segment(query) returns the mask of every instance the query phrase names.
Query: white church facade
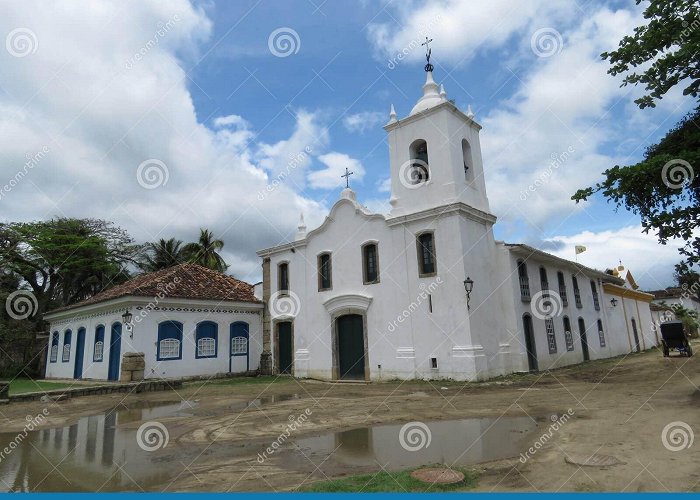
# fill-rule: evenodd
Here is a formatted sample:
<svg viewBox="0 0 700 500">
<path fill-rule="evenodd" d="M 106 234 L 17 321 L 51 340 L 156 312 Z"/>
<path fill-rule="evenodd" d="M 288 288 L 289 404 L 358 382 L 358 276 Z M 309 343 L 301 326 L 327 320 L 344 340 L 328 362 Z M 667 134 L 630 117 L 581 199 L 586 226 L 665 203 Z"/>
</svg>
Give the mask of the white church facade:
<svg viewBox="0 0 700 500">
<path fill-rule="evenodd" d="M 320 227 L 307 232 L 302 219 L 296 239 L 292 242 L 257 252 L 263 260 L 263 355 L 260 366 L 263 371 L 329 380 L 447 379 L 480 380 L 520 371 L 543 370 L 642 350 L 658 344 L 649 307 L 652 296 L 635 290 L 630 283 L 613 273 L 594 270 L 524 245 L 495 241 L 492 231 L 497 217 L 491 213 L 487 196 L 479 137 L 481 128 L 470 111 L 462 113 L 435 82 L 428 64 L 423 94 L 408 116 L 399 120 L 393 108 L 386 126 L 390 153 L 391 210 L 388 216 L 372 213 L 358 202 L 352 189 L 345 189 Z"/>
</svg>

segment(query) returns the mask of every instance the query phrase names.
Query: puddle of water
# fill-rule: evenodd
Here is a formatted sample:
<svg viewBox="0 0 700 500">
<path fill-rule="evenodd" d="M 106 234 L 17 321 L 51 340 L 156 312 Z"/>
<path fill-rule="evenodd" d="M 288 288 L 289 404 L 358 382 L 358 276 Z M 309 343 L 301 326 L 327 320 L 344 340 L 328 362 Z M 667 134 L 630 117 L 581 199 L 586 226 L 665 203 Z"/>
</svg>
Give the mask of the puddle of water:
<svg viewBox="0 0 700 500">
<path fill-rule="evenodd" d="M 188 416 L 183 411 L 195 407 L 197 402 L 170 402 L 150 405 L 146 402 L 100 414 L 81 418 L 73 425 L 30 432 L 18 442 L 15 433 L 0 433 L 0 451 L 14 442 L 16 447 L 0 461 L 0 490 L 61 492 L 70 491 L 123 491 L 162 490 L 181 475 L 190 476 L 189 466 L 201 465 L 206 460 L 224 461 L 245 458 L 245 467 L 258 468 L 257 457 L 272 443 L 272 439 L 235 443 L 227 442 L 182 446 L 177 443 L 173 425 L 168 425 L 170 440 L 166 448 L 146 452 L 139 444 L 137 425 L 124 426 L 129 423 L 155 421 L 163 417 Z M 313 473 L 316 464 L 329 473 L 347 472 L 352 473 L 380 466 L 392 470 L 437 463 L 467 465 L 485 461 L 516 456 L 531 443 L 524 441 L 538 425 L 527 417 L 504 417 L 499 419 L 492 418 L 431 422 L 424 424 L 430 435 L 430 445 L 418 447 L 413 451 L 402 447 L 399 436 L 404 425 L 382 425 L 289 440 L 273 456 L 276 464 L 282 467 Z M 247 407 L 298 398 L 298 395 L 284 395 L 246 402 Z M 417 444 L 407 436 L 408 445 Z"/>
<path fill-rule="evenodd" d="M 27 433 L 0 433 L 0 450 L 7 448 L 11 451 L 0 460 L 0 491 L 100 491 L 139 490 L 139 484 L 156 484 L 167 480 L 173 474 L 164 467 L 153 467 L 154 456 L 140 448 L 137 441 L 137 429 L 124 429 L 119 427 L 133 422 L 158 420 L 163 417 L 190 416 L 181 410 L 193 408 L 197 404 L 188 401 L 155 403 L 145 401 L 132 404 L 127 408 L 122 405 L 106 413 L 80 418 L 74 425 L 44 429 Z"/>
<path fill-rule="evenodd" d="M 523 442 L 538 426 L 530 417 L 503 417 L 498 418 L 475 418 L 448 421 L 428 422 L 421 427 L 414 424 L 383 425 L 325 434 L 296 441 L 302 452 L 314 462 L 319 463 L 326 459 L 329 465 L 337 467 L 360 467 L 380 465 L 390 471 L 432 464 L 468 465 L 518 456 L 525 447 Z M 403 444 L 399 437 L 404 434 Z"/>
</svg>

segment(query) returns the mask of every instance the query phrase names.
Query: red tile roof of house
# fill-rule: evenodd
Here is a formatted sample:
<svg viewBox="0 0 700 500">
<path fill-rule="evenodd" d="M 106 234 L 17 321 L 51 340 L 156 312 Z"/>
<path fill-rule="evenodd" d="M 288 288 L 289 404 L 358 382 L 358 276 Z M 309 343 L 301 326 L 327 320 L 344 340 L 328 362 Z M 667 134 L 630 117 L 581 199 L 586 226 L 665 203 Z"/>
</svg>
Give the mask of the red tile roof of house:
<svg viewBox="0 0 700 500">
<path fill-rule="evenodd" d="M 72 305 L 55 309 L 51 313 L 77 308 L 127 296 L 193 299 L 219 301 L 260 302 L 254 295 L 254 286 L 219 272 L 191 263 L 185 263 L 154 272 L 137 276 L 123 283 L 104 290 L 90 298 Z"/>
</svg>

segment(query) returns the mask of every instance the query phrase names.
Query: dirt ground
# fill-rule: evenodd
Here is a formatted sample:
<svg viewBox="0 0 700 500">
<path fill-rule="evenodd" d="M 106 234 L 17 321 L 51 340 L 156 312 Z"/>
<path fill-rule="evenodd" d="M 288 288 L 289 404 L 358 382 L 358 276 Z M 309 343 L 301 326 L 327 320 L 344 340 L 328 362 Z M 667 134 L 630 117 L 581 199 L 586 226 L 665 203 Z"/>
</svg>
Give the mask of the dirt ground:
<svg viewBox="0 0 700 500">
<path fill-rule="evenodd" d="M 516 457 L 472 466 L 479 474 L 478 491 L 700 491 L 700 435 L 696 443 L 691 433 L 677 452 L 668 450 L 662 438 L 665 427 L 674 422 L 684 422 L 694 433 L 700 433 L 700 357 L 663 357 L 658 350 L 641 353 L 537 374 L 519 375 L 485 383 L 423 382 L 390 382 L 378 384 L 337 384 L 281 378 L 273 383 L 258 381 L 227 383 L 188 383 L 182 390 L 127 396 L 117 395 L 78 398 L 54 404 L 44 427 L 61 426 L 120 404 L 128 406 L 144 401 L 198 400 L 198 405 L 185 416 L 170 416 L 159 419 L 170 431 L 170 448 L 184 450 L 203 450 L 174 468 L 179 470 L 154 490 L 209 491 L 294 490 L 316 480 L 381 469 L 380 465 L 350 470 L 299 458 L 289 441 L 261 464 L 256 457 L 262 446 L 277 439 L 292 419 L 307 412 L 308 418 L 293 434 L 293 439 L 380 424 L 448 420 L 478 417 L 529 416 L 539 420 L 540 426 L 524 440 L 523 453 L 548 430 L 549 422 L 541 416 L 570 412 L 572 416 L 525 461 Z M 35 402 L 0 406 L 0 420 L 4 432 L 22 430 L 27 415 L 35 415 L 43 403 Z M 604 467 L 571 465 L 565 458 L 596 453 L 615 456 L 622 463 Z M 245 409 L 235 408 L 260 397 L 268 402 Z M 139 421 L 125 425 L 139 427 Z"/>
</svg>

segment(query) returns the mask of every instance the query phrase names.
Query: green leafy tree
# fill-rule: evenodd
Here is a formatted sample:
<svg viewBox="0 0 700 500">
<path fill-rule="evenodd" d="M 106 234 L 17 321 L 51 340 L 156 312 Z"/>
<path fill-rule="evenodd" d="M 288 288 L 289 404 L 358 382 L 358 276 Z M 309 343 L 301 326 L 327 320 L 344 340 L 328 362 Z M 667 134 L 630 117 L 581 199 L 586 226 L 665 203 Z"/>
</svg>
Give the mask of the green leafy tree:
<svg viewBox="0 0 700 500">
<path fill-rule="evenodd" d="M 636 4 L 647 3 L 643 16 L 648 22 L 634 29 L 634 33 L 622 39 L 617 50 L 603 53 L 602 57 L 610 61 L 611 67 L 608 72 L 613 75 L 625 74 L 622 86 L 643 84 L 646 94 L 635 101 L 640 108 L 651 107 L 669 91 L 678 84 L 684 84 L 683 94 L 697 98 L 700 93 L 700 4 L 697 0 L 637 0 Z"/>
<path fill-rule="evenodd" d="M 48 221 L 0 224 L 0 298 L 4 307 L 0 319 L 0 348 L 6 356 L 0 358 L 0 370 L 3 374 L 23 372 L 37 374 L 39 357 L 35 355 L 42 347 L 36 343 L 36 334 L 45 331 L 43 318 L 46 311 L 80 301 L 112 285 L 128 278 L 127 267 L 133 264 L 139 249 L 126 232 L 108 222 L 90 219 L 56 218 Z"/>
<path fill-rule="evenodd" d="M 599 191 L 608 201 L 613 202 L 617 208 L 623 207 L 639 215 L 645 232 L 652 231 L 657 235 L 660 243 L 665 244 L 672 239 L 678 238 L 687 242 L 680 252 L 686 259 L 686 267 L 700 262 L 700 238 L 694 235 L 700 223 L 700 172 L 695 172 L 695 168 L 700 168 L 700 108 L 686 117 L 657 144 L 648 148 L 641 162 L 627 166 L 615 166 L 603 172 L 604 180 L 594 186 L 577 191 L 572 198 L 578 202 L 587 199 Z"/>
<path fill-rule="evenodd" d="M 139 262 L 139 267 L 146 272 L 152 272 L 164 269 L 186 262 L 187 260 L 182 241 L 174 238 L 162 239 L 153 243 L 149 243 L 145 246 Z"/>
<path fill-rule="evenodd" d="M 200 229 L 200 235 L 197 243 L 191 243 L 185 246 L 184 250 L 188 261 L 223 273 L 229 267 L 219 253 L 223 248 L 224 244 L 223 240 L 214 238 L 213 233 L 206 229 Z"/>
</svg>

